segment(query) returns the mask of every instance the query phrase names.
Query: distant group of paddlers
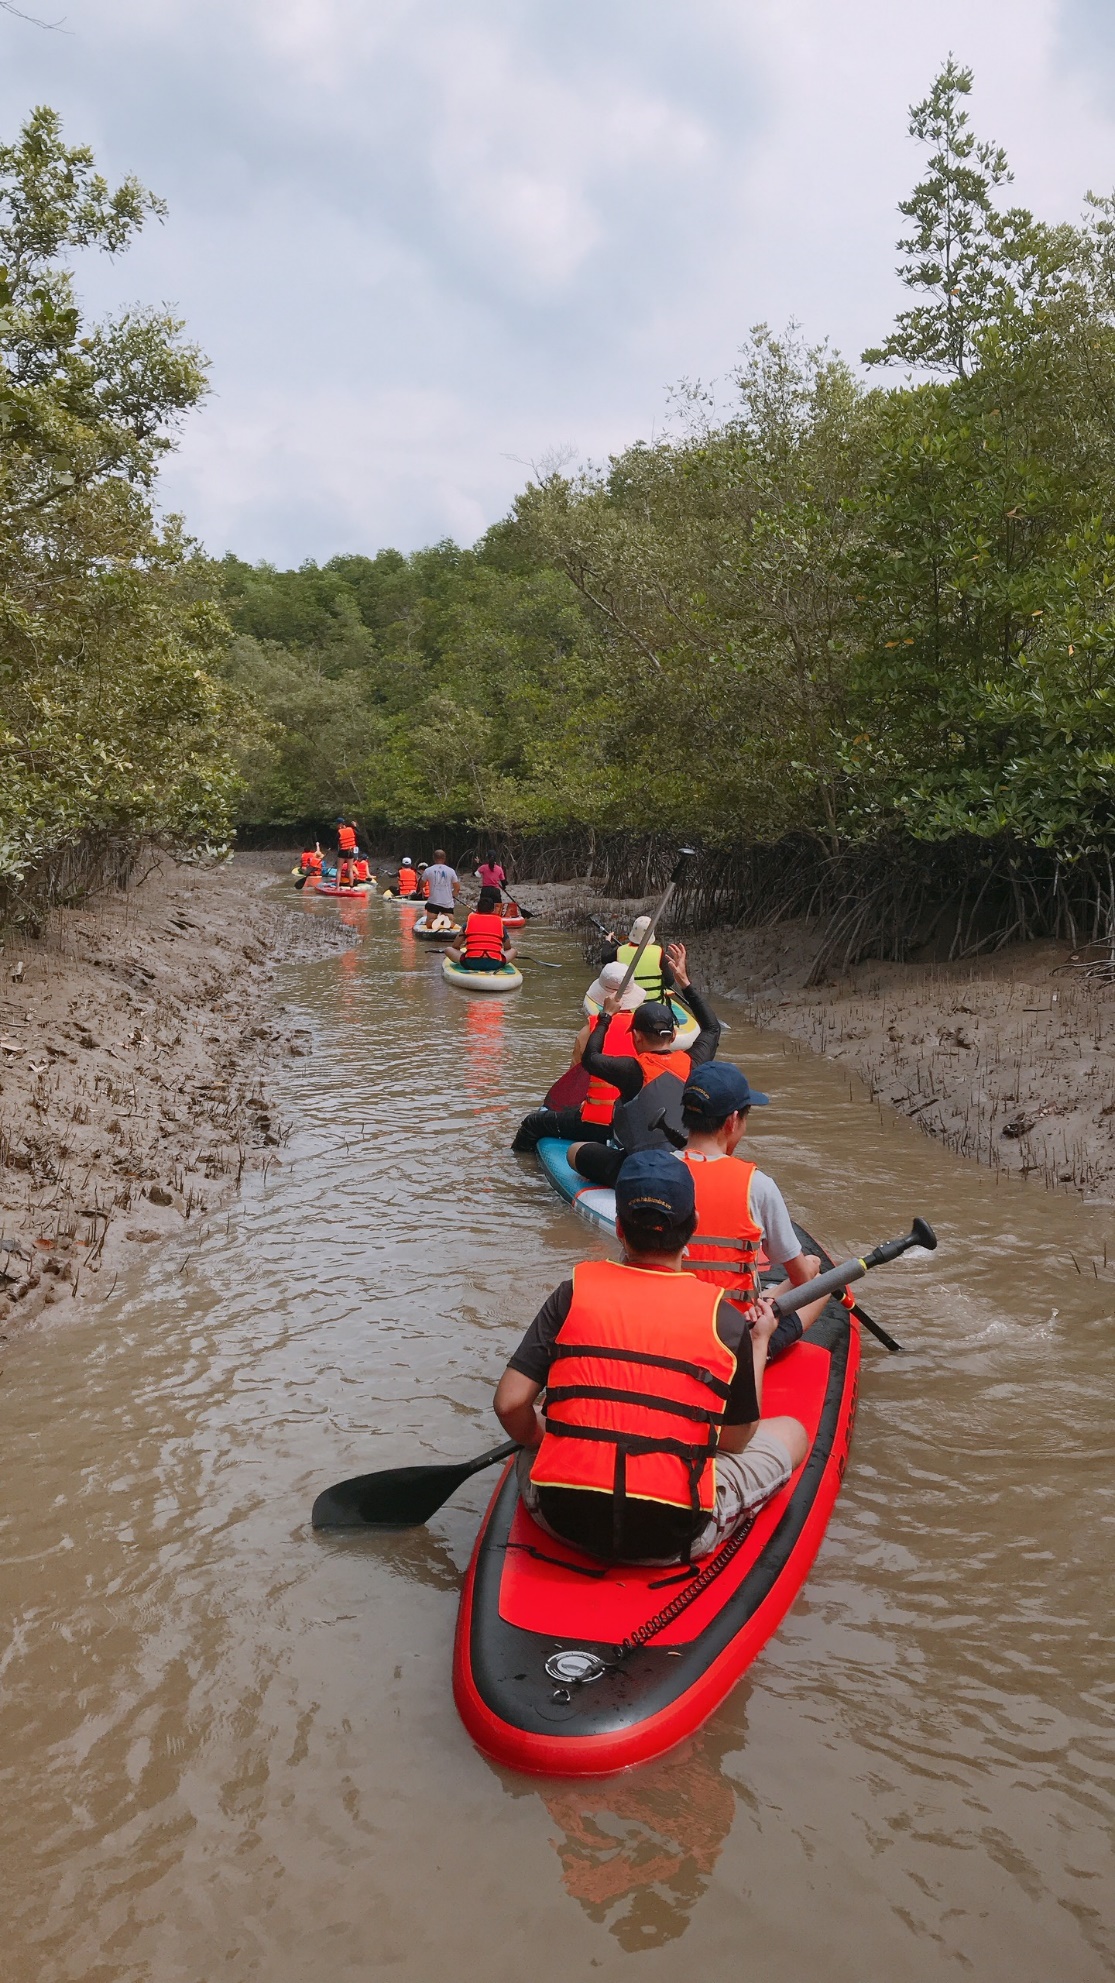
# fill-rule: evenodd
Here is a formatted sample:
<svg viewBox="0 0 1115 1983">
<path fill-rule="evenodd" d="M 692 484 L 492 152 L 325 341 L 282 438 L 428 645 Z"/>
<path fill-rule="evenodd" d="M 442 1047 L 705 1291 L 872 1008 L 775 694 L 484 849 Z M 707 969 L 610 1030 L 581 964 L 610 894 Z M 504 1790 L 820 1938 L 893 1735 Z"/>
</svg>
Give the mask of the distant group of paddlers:
<svg viewBox="0 0 1115 1983">
<path fill-rule="evenodd" d="M 506 895 L 507 870 L 491 851 L 473 872 L 481 887 L 476 907 L 461 926 L 455 918 L 462 882 L 440 847 L 429 864 L 404 855 L 398 867 L 394 888 L 384 888 L 385 895 L 424 906 L 422 933 L 454 939 L 447 954 L 465 971 L 489 972 L 503 970 L 515 955 L 508 928 L 521 926 L 525 918 L 518 905 Z M 302 850 L 299 885 L 325 881 L 333 889 L 372 890 L 378 880 L 361 848 L 356 822 L 336 821 L 336 847 L 330 860 L 318 842 Z"/>
</svg>

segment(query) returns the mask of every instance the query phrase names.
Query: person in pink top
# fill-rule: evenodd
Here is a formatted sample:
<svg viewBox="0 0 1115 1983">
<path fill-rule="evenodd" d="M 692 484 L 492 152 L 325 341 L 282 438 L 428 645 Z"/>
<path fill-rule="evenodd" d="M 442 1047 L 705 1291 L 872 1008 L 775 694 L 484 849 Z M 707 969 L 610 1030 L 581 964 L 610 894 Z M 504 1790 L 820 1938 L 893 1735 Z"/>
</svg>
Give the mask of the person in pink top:
<svg viewBox="0 0 1115 1983">
<path fill-rule="evenodd" d="M 475 872 L 483 888 L 495 889 L 502 894 L 506 886 L 506 871 L 493 852 L 489 852 L 482 863 Z"/>
</svg>

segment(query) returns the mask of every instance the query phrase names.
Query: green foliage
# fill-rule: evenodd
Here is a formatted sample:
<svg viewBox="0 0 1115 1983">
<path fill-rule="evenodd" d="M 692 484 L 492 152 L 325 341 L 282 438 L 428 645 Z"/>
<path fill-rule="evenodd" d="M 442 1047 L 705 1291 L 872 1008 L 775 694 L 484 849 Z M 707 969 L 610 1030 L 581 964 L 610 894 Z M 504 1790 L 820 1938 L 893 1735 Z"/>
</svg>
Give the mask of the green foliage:
<svg viewBox="0 0 1115 1983">
<path fill-rule="evenodd" d="M 992 196 L 1013 178 L 1002 148 L 976 138 L 960 100 L 972 92 L 972 71 L 957 66 L 951 55 L 925 100 L 910 110 L 910 134 L 933 148 L 926 177 L 898 210 L 915 225 L 911 234 L 898 242 L 900 251 L 911 258 L 897 272 L 908 288 L 925 292 L 930 300 L 900 315 L 884 345 L 862 354 L 867 364 L 899 363 L 966 376 L 977 359 L 980 339 L 993 323 L 1002 327 L 1036 309 L 1057 294 L 1071 250 L 1072 230 L 1049 230 L 1023 207 L 1000 211 Z"/>
<path fill-rule="evenodd" d="M 153 837 L 191 846 L 226 836 L 237 774 L 226 744 L 235 735 L 239 706 L 212 673 L 228 634 L 215 602 L 215 573 L 178 528 L 156 522 L 147 494 L 176 422 L 206 391 L 200 355 L 181 339 L 181 325 L 163 313 L 135 311 L 102 325 L 85 324 L 65 259 L 74 248 L 119 253 L 160 203 L 130 178 L 113 193 L 95 172 L 89 151 L 65 146 L 57 114 L 42 108 L 32 115 L 15 145 L 0 146 L 0 725 L 0 878 L 9 891 L 56 850 L 92 839 Z"/>
</svg>

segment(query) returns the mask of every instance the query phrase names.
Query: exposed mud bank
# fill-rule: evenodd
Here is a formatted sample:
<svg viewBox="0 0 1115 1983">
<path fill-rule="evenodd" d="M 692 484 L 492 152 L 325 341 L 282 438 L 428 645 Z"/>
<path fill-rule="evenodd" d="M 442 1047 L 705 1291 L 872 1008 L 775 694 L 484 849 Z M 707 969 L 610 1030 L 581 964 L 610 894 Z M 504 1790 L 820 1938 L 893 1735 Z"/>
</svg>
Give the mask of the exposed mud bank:
<svg viewBox="0 0 1115 1983">
<path fill-rule="evenodd" d="M 286 1025 L 271 990 L 274 965 L 286 956 L 323 954 L 352 943 L 350 932 L 282 901 L 273 887 L 282 859 L 247 855 L 215 869 L 184 867 L 161 859 L 127 892 L 112 891 L 55 915 L 38 941 L 8 934 L 0 958 L 0 1332 L 8 1333 L 51 1303 L 109 1292 L 124 1260 L 212 1212 L 248 1169 L 281 1162 L 282 1129 L 269 1100 L 268 1075 L 278 1056 L 309 1051 L 309 1039 Z"/>
<path fill-rule="evenodd" d="M 1012 946 L 986 959 L 958 964 L 863 964 L 837 983 L 807 986 L 822 940 L 820 931 L 806 923 L 791 922 L 761 931 L 703 931 L 690 937 L 690 969 L 709 994 L 733 997 L 746 1005 L 757 1024 L 779 1030 L 853 1069 L 879 1101 L 898 1109 L 957 1152 L 1101 1202 L 1115 1202 L 1115 991 L 1101 951 L 1072 952 L 1067 945 L 1043 942 Z M 589 915 L 616 926 L 652 905 L 585 896 L 583 887 L 530 889 L 524 882 L 523 897 L 572 927 Z"/>
</svg>

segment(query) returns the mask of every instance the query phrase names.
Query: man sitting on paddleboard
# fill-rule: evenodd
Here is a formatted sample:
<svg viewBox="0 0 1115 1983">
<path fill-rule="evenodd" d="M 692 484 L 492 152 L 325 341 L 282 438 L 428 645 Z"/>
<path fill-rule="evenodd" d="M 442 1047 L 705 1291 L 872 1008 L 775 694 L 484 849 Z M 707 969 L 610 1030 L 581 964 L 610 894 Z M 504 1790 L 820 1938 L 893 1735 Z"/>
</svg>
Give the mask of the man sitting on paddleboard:
<svg viewBox="0 0 1115 1983">
<path fill-rule="evenodd" d="M 773 1267 L 783 1266 L 786 1278 L 772 1294 L 805 1283 L 821 1271 L 820 1258 L 803 1252 L 777 1183 L 755 1165 L 734 1155 L 746 1132 L 750 1107 L 769 1103 L 769 1096 L 751 1088 L 746 1076 L 733 1064 L 715 1060 L 700 1068 L 691 1078 L 682 1096 L 682 1123 L 689 1140 L 681 1159 L 693 1176 L 698 1224 L 684 1263 L 687 1271 L 725 1291 L 725 1299 L 748 1309 L 760 1291 L 756 1262 L 763 1253 Z M 768 1350 L 771 1361 L 791 1347 L 826 1307 L 826 1296 L 781 1322 Z"/>
<path fill-rule="evenodd" d="M 685 945 L 671 944 L 666 952 L 678 987 L 683 991 L 701 1030 L 687 1053 L 674 1048 L 676 1025 L 671 1006 L 648 999 L 632 1014 L 632 1052 L 619 1057 L 604 1051 L 606 1036 L 617 1006 L 614 996 L 607 997 L 582 1055 L 582 1066 L 589 1075 L 611 1084 L 618 1093 L 608 1144 L 592 1141 L 572 1144 L 567 1157 L 573 1168 L 592 1183 L 606 1187 L 613 1186 L 626 1156 L 643 1149 L 684 1147 L 686 1139 L 681 1117 L 682 1094 L 693 1071 L 714 1058 L 720 1035 L 720 1022 L 689 979 Z"/>
<path fill-rule="evenodd" d="M 494 1409 L 507 1434 L 524 1448 L 517 1462 L 522 1501 L 541 1526 L 557 1537 L 605 1560 L 683 1563 L 708 1555 L 788 1480 L 808 1449 L 807 1434 L 798 1420 L 784 1416 L 760 1422 L 763 1375 L 777 1316 L 766 1299 L 744 1311 L 725 1300 L 721 1291 L 684 1272 L 686 1247 L 697 1226 L 692 1173 L 669 1152 L 646 1151 L 627 1159 L 616 1183 L 617 1233 L 624 1247 L 624 1262 L 586 1261 L 548 1297 L 510 1360 L 495 1394 Z"/>
<path fill-rule="evenodd" d="M 669 946 L 664 954 L 660 944 L 651 941 L 646 946 L 636 968 L 635 980 L 642 987 L 647 998 L 660 1001 L 675 987 L 676 981 L 669 960 Z M 607 934 L 603 956 L 603 963 L 617 961 L 626 967 L 634 959 L 641 941 L 651 927 L 650 916 L 642 915 L 632 921 L 626 942 L 619 942 L 612 931 Z"/>
<path fill-rule="evenodd" d="M 467 917 L 462 936 L 449 946 L 446 954 L 453 962 L 466 971 L 496 971 L 513 960 L 515 952 L 499 912 L 499 897 L 494 891 L 482 890 L 478 901 L 477 910 Z"/>
</svg>

